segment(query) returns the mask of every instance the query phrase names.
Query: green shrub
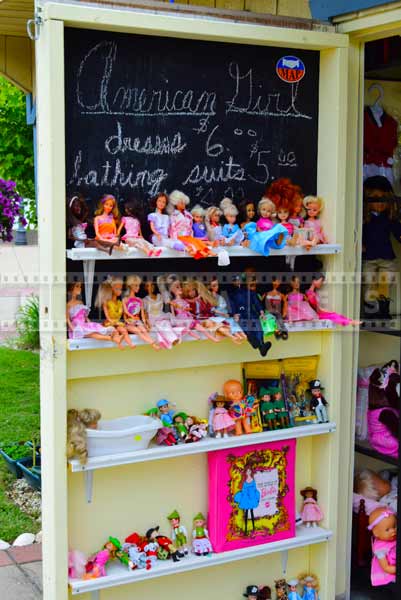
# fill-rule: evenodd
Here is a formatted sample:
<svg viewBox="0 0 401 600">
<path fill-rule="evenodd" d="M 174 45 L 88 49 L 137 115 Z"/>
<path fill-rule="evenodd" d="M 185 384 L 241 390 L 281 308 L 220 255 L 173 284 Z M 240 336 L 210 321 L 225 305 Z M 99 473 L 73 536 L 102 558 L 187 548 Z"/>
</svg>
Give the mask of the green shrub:
<svg viewBox="0 0 401 600">
<path fill-rule="evenodd" d="M 13 460 L 18 460 L 22 458 L 31 456 L 32 452 L 32 449 L 22 443 L 21 444 L 9 445 L 2 446 L 1 449 Z"/>
<path fill-rule="evenodd" d="M 18 335 L 17 344 L 20 348 L 32 350 L 36 350 L 40 348 L 39 319 L 39 300 L 37 296 L 33 296 L 28 299 L 24 305 L 19 308 L 16 320 L 16 327 Z"/>
</svg>

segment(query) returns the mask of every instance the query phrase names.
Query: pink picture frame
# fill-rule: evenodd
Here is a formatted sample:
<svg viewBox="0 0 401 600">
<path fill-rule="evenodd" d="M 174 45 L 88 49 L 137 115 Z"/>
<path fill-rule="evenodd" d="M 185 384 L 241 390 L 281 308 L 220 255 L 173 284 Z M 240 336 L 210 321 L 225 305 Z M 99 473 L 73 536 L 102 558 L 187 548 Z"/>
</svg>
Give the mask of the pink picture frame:
<svg viewBox="0 0 401 600">
<path fill-rule="evenodd" d="M 296 439 L 228 449 L 208 453 L 209 487 L 209 536 L 215 552 L 220 552 L 253 546 L 290 538 L 295 536 L 295 467 Z"/>
</svg>

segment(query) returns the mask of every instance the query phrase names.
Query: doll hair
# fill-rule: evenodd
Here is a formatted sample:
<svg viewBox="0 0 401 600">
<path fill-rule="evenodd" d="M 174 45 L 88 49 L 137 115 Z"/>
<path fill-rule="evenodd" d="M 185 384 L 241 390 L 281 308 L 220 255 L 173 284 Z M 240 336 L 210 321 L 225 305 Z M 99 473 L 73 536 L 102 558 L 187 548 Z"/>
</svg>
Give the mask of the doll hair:
<svg viewBox="0 0 401 600">
<path fill-rule="evenodd" d="M 222 395 L 220 395 L 216 392 L 217 393 L 212 394 L 208 399 L 209 404 L 215 407 L 218 402 L 221 402 L 225 404 L 225 406 L 229 406 L 231 403 L 231 401 L 227 399 Z"/>
<path fill-rule="evenodd" d="M 255 214 L 253 221 L 255 221 L 256 217 L 256 207 L 254 201 L 246 199 L 245 199 L 240 202 L 239 207 L 239 220 L 240 224 L 244 223 L 248 221 L 247 210 L 247 206 L 251 204 L 253 205 Z"/>
<path fill-rule="evenodd" d="M 303 196 L 301 187 L 299 185 L 293 184 L 290 178 L 284 178 L 284 177 L 276 180 L 271 183 L 266 189 L 265 194 L 275 202 L 279 202 L 280 204 L 282 199 L 286 199 L 290 204 L 293 200 L 295 196 Z"/>
<path fill-rule="evenodd" d="M 163 212 L 166 213 L 166 209 L 168 204 L 169 199 L 167 194 L 164 192 L 159 192 L 158 194 L 154 196 L 151 200 L 150 205 L 153 210 L 156 210 L 156 208 L 157 201 L 160 197 L 164 197 L 166 200 L 166 207 Z"/>
<path fill-rule="evenodd" d="M 324 206 L 324 202 L 322 197 L 318 196 L 309 195 L 304 197 L 303 202 L 305 209 L 308 209 L 308 205 L 311 203 L 317 203 L 318 205 L 320 210 L 322 210 Z"/>
<path fill-rule="evenodd" d="M 315 575 L 307 572 L 305 573 L 301 573 L 301 574 L 297 576 L 297 578 L 302 586 L 309 582 L 312 582 L 313 588 L 318 591 L 319 591 L 320 587 L 319 577 Z"/>
<path fill-rule="evenodd" d="M 129 290 L 130 289 L 132 285 L 139 284 L 140 286 L 142 282 L 142 278 L 140 276 L 133 274 L 135 275 L 129 275 L 126 279 L 126 286 L 128 289 Z"/>
<path fill-rule="evenodd" d="M 112 288 L 114 284 L 119 283 L 124 283 L 121 277 L 110 275 L 108 275 L 106 279 L 100 284 L 95 301 L 95 308 L 102 308 L 105 302 L 108 302 L 112 297 Z"/>
<path fill-rule="evenodd" d="M 175 191 L 171 192 L 168 198 L 169 203 L 168 204 L 167 209 L 167 213 L 172 214 L 174 210 L 178 203 L 182 202 L 187 206 L 190 202 L 190 200 L 188 196 L 183 192 L 178 190 L 173 190 Z"/>
<path fill-rule="evenodd" d="M 220 208 L 224 216 L 229 215 L 237 217 L 239 213 L 238 209 L 230 198 L 226 197 L 220 202 Z"/>
<path fill-rule="evenodd" d="M 103 214 L 104 210 L 104 204 L 107 200 L 111 200 L 115 203 L 114 204 L 112 211 L 111 211 L 116 222 L 119 223 L 120 219 L 120 213 L 117 202 L 116 197 L 110 194 L 106 194 L 104 195 L 103 195 L 98 204 L 97 210 L 95 212 L 95 216 L 98 216 Z"/>
<path fill-rule="evenodd" d="M 280 580 L 275 580 L 275 587 L 276 591 L 287 591 L 287 583 L 285 579 L 278 579 Z"/>
<path fill-rule="evenodd" d="M 67 292 L 67 296 L 71 294 L 76 285 L 81 285 L 82 287 L 82 282 L 80 281 L 75 281 L 67 283 L 67 288 L 66 286 Z"/>
<path fill-rule="evenodd" d="M 372 500 L 379 501 L 380 497 L 381 497 L 375 485 L 374 476 L 378 477 L 378 475 L 373 471 L 369 469 L 364 469 L 356 473 L 354 480 L 354 492 L 366 497 Z"/>
<path fill-rule="evenodd" d="M 391 184 L 385 176 L 374 176 L 366 179 L 363 185 L 363 222 L 366 223 L 370 222 L 371 216 L 369 208 L 369 201 L 368 203 L 369 193 L 376 191 L 382 191 L 382 196 L 377 198 L 377 202 L 382 198 L 387 199 L 388 209 L 386 211 L 390 220 L 393 221 L 397 219 L 397 202 L 394 196 L 394 192 Z"/>
<path fill-rule="evenodd" d="M 124 212 L 125 216 L 132 217 L 137 219 L 140 220 L 141 212 L 138 202 L 133 199 L 129 200 L 127 200 L 124 204 Z"/>
<path fill-rule="evenodd" d="M 305 500 L 307 493 L 312 493 L 312 496 L 315 501 L 317 501 L 317 490 L 313 488 L 309 487 L 300 490 L 300 494 Z"/>
<path fill-rule="evenodd" d="M 66 201 L 67 217 L 67 224 L 69 227 L 73 227 L 78 224 L 85 222 L 89 214 L 89 210 L 84 197 L 81 193 L 74 193 L 67 197 Z M 80 205 L 80 216 L 75 215 L 73 210 L 76 205 Z"/>
<path fill-rule="evenodd" d="M 211 223 L 211 219 L 213 215 L 217 215 L 221 218 L 222 212 L 219 207 L 215 206 L 211 206 L 207 208 L 205 215 L 205 223 L 208 236 L 211 241 L 215 241 L 215 234 L 214 227 L 212 227 Z"/>
<path fill-rule="evenodd" d="M 276 208 L 276 207 L 274 203 L 269 197 L 265 196 L 263 196 L 259 202 L 258 205 L 258 212 L 260 215 L 260 211 L 263 206 L 268 206 L 271 210 L 273 215 L 274 212 L 275 214 Z"/>
<path fill-rule="evenodd" d="M 86 430 L 89 425 L 93 424 L 97 424 L 101 417 L 101 415 L 99 411 L 95 409 L 86 409 L 79 411 L 75 409 L 70 409 L 67 413 L 67 458 L 71 458 L 75 457 L 79 458 L 81 464 L 86 464 L 88 456 L 87 445 L 87 435 Z"/>
<path fill-rule="evenodd" d="M 183 288 L 184 292 L 184 296 L 186 296 L 186 292 L 190 287 L 194 287 L 197 291 L 197 295 L 205 302 L 212 306 L 216 306 L 217 302 L 213 295 L 208 289 L 202 282 L 195 279 L 190 279 L 184 283 Z"/>
<path fill-rule="evenodd" d="M 190 212 L 193 217 L 197 216 L 201 216 L 204 217 L 205 215 L 205 209 L 200 205 L 198 204 L 194 206 Z"/>
</svg>

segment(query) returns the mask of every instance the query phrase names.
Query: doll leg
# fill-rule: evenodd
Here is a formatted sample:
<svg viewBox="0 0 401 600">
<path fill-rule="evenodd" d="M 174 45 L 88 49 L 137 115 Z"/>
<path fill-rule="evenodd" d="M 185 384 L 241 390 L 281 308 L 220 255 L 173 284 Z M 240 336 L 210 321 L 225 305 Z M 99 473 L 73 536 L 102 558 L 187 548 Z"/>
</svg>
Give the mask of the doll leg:
<svg viewBox="0 0 401 600">
<path fill-rule="evenodd" d="M 118 325 L 117 330 L 123 337 L 123 338 L 127 344 L 129 346 L 133 349 L 136 347 L 131 340 L 127 329 L 123 326 L 119 326 Z"/>
<path fill-rule="evenodd" d="M 248 434 L 252 433 L 252 430 L 250 426 L 249 418 L 247 417 L 243 417 L 242 420 L 242 426 L 245 433 Z"/>
<path fill-rule="evenodd" d="M 230 338 L 233 342 L 237 344 L 241 344 L 243 340 L 241 337 L 237 337 L 237 336 L 231 333 L 231 329 L 230 328 L 225 326 L 222 326 L 217 329 L 217 333 L 225 337 L 226 337 Z"/>
<path fill-rule="evenodd" d="M 244 530 L 246 536 L 248 532 L 248 509 L 245 509 L 244 512 L 245 529 Z"/>
<path fill-rule="evenodd" d="M 254 510 L 252 509 L 250 509 L 252 524 L 253 531 L 255 531 L 255 525 Z"/>
<path fill-rule="evenodd" d="M 139 321 L 136 325 L 132 323 L 126 326 L 128 331 L 137 335 L 144 341 L 152 346 L 155 349 L 159 351 L 160 347 L 153 339 L 142 324 Z"/>
<path fill-rule="evenodd" d="M 202 332 L 207 338 L 216 343 L 220 341 L 217 337 L 208 331 L 207 327 L 203 326 L 201 323 L 197 323 L 195 327 L 196 331 Z"/>
<path fill-rule="evenodd" d="M 95 239 L 86 239 L 84 245 L 86 246 L 84 247 L 95 248 L 108 254 L 111 255 L 115 244 L 111 242 L 97 240 Z"/>
</svg>

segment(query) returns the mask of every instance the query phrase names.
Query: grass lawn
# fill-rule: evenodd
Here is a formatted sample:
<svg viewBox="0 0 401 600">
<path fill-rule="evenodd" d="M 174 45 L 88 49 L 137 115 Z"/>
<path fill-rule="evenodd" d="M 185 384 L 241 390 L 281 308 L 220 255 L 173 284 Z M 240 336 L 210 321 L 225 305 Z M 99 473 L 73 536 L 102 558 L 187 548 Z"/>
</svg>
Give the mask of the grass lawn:
<svg viewBox="0 0 401 600">
<path fill-rule="evenodd" d="M 0 395 L 0 445 L 31 439 L 32 435 L 39 436 L 40 424 L 39 379 L 39 355 L 31 352 L 14 350 L 0 347 L 0 374 L 1 378 Z M 0 464 L 0 538 L 9 542 L 14 540 L 20 533 L 28 531 L 34 533 L 38 530 L 38 525 L 28 516 L 23 513 L 5 497 L 4 491 L 13 479 L 4 465 L 2 458 Z"/>
</svg>

